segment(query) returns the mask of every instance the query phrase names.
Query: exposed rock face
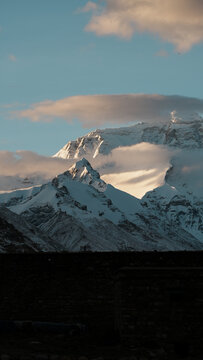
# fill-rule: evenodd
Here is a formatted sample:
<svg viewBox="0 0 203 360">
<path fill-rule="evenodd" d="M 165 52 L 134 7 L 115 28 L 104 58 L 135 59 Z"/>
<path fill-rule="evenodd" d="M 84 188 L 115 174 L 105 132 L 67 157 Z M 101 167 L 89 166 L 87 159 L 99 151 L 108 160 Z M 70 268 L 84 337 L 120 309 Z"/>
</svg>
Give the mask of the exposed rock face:
<svg viewBox="0 0 203 360">
<path fill-rule="evenodd" d="M 132 126 L 114 129 L 96 130 L 74 141 L 70 141 L 60 150 L 53 156 L 67 159 L 79 159 L 83 157 L 92 157 L 94 158 L 100 154 L 104 155 L 109 154 L 111 150 L 119 146 L 128 146 L 137 144 L 142 142 L 146 142 L 154 144 L 158 144 L 167 145 L 171 147 L 176 147 L 184 149 L 198 149 L 203 148 L 203 119 L 197 116 L 191 117 L 186 122 L 173 114 L 171 120 L 167 125 L 159 124 L 139 123 Z"/>
</svg>

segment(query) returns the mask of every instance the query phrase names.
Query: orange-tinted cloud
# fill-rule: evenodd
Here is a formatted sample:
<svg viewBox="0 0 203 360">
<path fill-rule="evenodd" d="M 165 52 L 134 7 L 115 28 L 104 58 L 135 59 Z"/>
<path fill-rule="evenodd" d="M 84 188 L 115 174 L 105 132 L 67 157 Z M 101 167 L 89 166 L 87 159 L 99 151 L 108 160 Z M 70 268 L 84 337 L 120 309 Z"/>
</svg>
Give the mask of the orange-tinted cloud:
<svg viewBox="0 0 203 360">
<path fill-rule="evenodd" d="M 72 165 L 73 161 L 39 155 L 33 152 L 29 151 L 19 151 L 14 152 L 6 151 L 0 151 L 0 176 L 11 176 L 28 177 L 39 176 L 46 180 L 51 178 L 57 175 L 57 174 L 62 173 L 68 169 Z"/>
<path fill-rule="evenodd" d="M 85 11 L 92 10 L 93 12 L 92 18 L 84 30 L 93 32 L 100 36 L 109 35 L 115 35 L 127 39 L 131 38 L 135 32 L 148 32 L 156 34 L 164 40 L 173 43 L 178 52 L 186 52 L 194 45 L 203 41 L 203 4 L 202 0 L 117 0 L 106 0 L 102 2 L 104 6 L 99 8 L 95 6 L 86 4 Z"/>
<path fill-rule="evenodd" d="M 95 127 L 110 124 L 121 124 L 138 121 L 168 121 L 171 112 L 175 110 L 178 112 L 193 113 L 191 112 L 203 113 L 203 100 L 201 99 L 178 96 L 166 96 L 154 94 L 150 95 L 146 94 L 125 94 L 121 95 L 97 95 L 75 96 L 69 97 L 59 100 L 53 101 L 49 100 L 33 104 L 29 108 L 12 112 L 12 116 L 29 119 L 34 122 L 43 121 L 51 121 L 56 118 L 61 118 L 71 123 L 73 119 L 78 119 L 82 123 L 84 127 Z"/>
<path fill-rule="evenodd" d="M 102 179 L 121 190 L 127 192 L 136 197 L 140 198 L 147 192 L 163 184 L 166 172 L 170 165 L 170 158 L 173 156 L 174 152 L 162 146 L 146 143 L 141 143 L 132 146 L 120 147 L 112 150 L 111 154 L 104 156 L 98 156 L 100 157 L 91 160 L 93 167 L 97 168 L 102 176 Z"/>
<path fill-rule="evenodd" d="M 108 155 L 101 155 L 94 159 L 87 157 L 93 167 L 99 171 L 105 181 L 120 189 L 138 197 L 143 196 L 145 192 L 151 190 L 155 187 L 160 185 L 164 180 L 165 173 L 169 166 L 169 162 L 172 152 L 162 146 L 144 143 L 128 147 L 120 147 L 114 150 Z M 36 154 L 30 151 L 18 151 L 14 152 L 0 151 L 0 191 L 10 190 L 16 188 L 20 188 L 28 186 L 31 184 L 40 184 L 45 183 L 57 175 L 69 169 L 76 160 L 74 159 L 65 160 L 57 157 L 48 157 Z M 28 184 L 22 180 L 26 178 L 29 180 Z"/>
</svg>

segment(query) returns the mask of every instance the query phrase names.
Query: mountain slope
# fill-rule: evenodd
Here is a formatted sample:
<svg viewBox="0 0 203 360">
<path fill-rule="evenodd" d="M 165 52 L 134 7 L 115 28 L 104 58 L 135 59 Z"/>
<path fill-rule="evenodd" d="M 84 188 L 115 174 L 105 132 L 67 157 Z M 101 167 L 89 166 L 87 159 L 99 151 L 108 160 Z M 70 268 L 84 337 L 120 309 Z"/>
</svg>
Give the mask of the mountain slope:
<svg viewBox="0 0 203 360">
<path fill-rule="evenodd" d="M 139 206 L 139 201 L 135 198 L 116 189 L 100 180 L 99 174 L 93 169 L 87 160 L 84 159 L 73 166 L 66 172 L 58 176 L 48 183 L 44 185 L 25 190 L 20 190 L 0 195 L 0 201 L 12 210 L 18 214 L 22 214 L 25 218 L 36 226 L 42 231 L 48 233 L 51 237 L 59 242 L 64 249 L 68 250 L 77 251 L 86 246 L 90 247 L 93 250 L 114 251 L 118 250 L 121 242 L 123 247 L 139 248 L 139 243 L 143 239 L 139 239 L 136 245 L 133 237 L 118 228 L 116 225 L 126 219 L 124 211 L 128 209 L 129 215 L 131 211 L 135 211 Z M 115 203 L 112 202 L 111 195 Z"/>
<path fill-rule="evenodd" d="M 190 234 L 191 238 L 193 237 L 200 241 L 203 247 L 203 199 L 195 197 L 190 193 L 185 192 L 184 194 L 179 192 L 173 187 L 172 187 L 166 183 L 166 184 L 148 193 L 142 198 L 141 203 L 145 210 L 145 216 L 147 215 L 148 222 L 150 220 L 151 224 L 150 226 L 155 228 L 158 226 L 164 227 L 168 226 L 171 233 L 171 235 L 175 228 L 176 233 L 182 234 L 183 239 L 185 239 L 189 236 L 186 233 Z M 150 216 L 152 213 L 154 217 Z"/>
<path fill-rule="evenodd" d="M 148 193 L 141 201 L 130 195 L 118 190 L 104 182 L 86 159 L 82 159 L 75 164 L 66 172 L 56 177 L 49 183 L 31 189 L 11 192 L 0 195 L 0 201 L 11 210 L 19 214 L 42 232 L 47 234 L 65 250 L 74 251 L 80 251 L 89 250 L 93 251 L 150 250 L 198 250 L 202 249 L 201 235 L 203 234 L 201 226 L 192 233 L 191 226 L 185 227 L 185 221 L 181 222 L 171 216 L 173 209 L 168 211 L 168 200 L 174 205 L 174 196 L 178 196 L 178 192 L 168 185 L 168 189 L 160 188 L 153 192 Z M 164 197 L 168 190 L 169 195 L 166 202 Z"/>
<path fill-rule="evenodd" d="M 198 149 L 203 148 L 203 119 L 198 116 L 193 116 L 186 121 L 176 116 L 173 112 L 171 120 L 168 124 L 140 123 L 127 127 L 112 129 L 96 130 L 74 141 L 70 141 L 60 150 L 53 156 L 67 159 L 78 159 L 85 157 L 89 159 L 97 157 L 100 154 L 106 155 L 110 153 L 112 149 L 122 146 L 128 146 L 137 144 L 142 142 L 146 142 L 154 144 L 165 145 L 172 147 L 186 149 Z"/>
<path fill-rule="evenodd" d="M 130 221 L 145 229 L 145 233 L 155 239 L 164 238 L 165 244 L 167 240 L 170 246 L 174 242 L 182 244 L 183 249 L 185 241 L 194 245 L 196 241 L 201 243 L 200 247 L 202 247 L 203 239 L 203 230 L 202 226 L 203 212 L 203 184 L 202 180 L 203 162 L 203 119 L 197 114 L 188 115 L 171 112 L 171 121 L 167 124 L 157 124 L 141 123 L 124 128 L 97 130 L 65 145 L 55 156 L 71 159 L 71 158 L 78 159 L 82 156 L 87 156 L 88 159 L 96 158 L 100 155 L 105 155 L 110 153 L 112 149 L 122 146 L 128 146 L 144 142 L 155 144 L 161 144 L 176 150 L 173 154 L 170 161 L 171 165 L 166 174 L 164 185 L 150 191 L 141 199 L 140 204 L 141 208 L 136 213 L 134 219 L 130 218 Z M 200 246 L 196 243 L 196 247 Z"/>
<path fill-rule="evenodd" d="M 61 246 L 54 241 L 43 233 L 36 227 L 27 222 L 24 218 L 14 213 L 1 205 L 0 210 L 0 252 L 18 252 L 37 252 L 41 251 L 45 252 L 49 251 L 53 252 L 57 251 L 61 251 Z"/>
</svg>

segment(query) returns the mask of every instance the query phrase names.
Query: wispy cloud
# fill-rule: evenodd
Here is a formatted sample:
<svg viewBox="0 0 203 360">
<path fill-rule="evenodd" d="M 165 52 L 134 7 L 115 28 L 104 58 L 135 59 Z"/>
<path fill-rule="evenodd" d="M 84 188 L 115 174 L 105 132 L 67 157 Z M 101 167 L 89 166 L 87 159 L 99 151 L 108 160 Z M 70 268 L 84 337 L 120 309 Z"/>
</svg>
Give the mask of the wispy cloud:
<svg viewBox="0 0 203 360">
<path fill-rule="evenodd" d="M 13 109 L 11 108 L 15 109 L 19 107 L 25 106 L 26 105 L 18 102 L 13 102 L 15 103 L 1 104 L 0 105 L 0 109 Z"/>
<path fill-rule="evenodd" d="M 123 191 L 127 192 L 136 197 L 140 198 L 147 192 L 163 184 L 166 172 L 170 165 L 170 159 L 174 154 L 174 152 L 162 146 L 146 143 L 137 144 L 137 145 L 115 148 L 109 155 L 101 156 L 91 160 L 93 167 L 97 168 L 101 175 L 103 180 Z"/>
<path fill-rule="evenodd" d="M 13 62 L 16 62 L 17 60 L 16 56 L 12 54 L 9 54 L 9 60 Z"/>
<path fill-rule="evenodd" d="M 94 49 L 96 44 L 94 43 L 89 43 L 85 45 L 84 45 L 80 48 L 80 52 L 83 53 L 87 53 Z"/>
<path fill-rule="evenodd" d="M 169 55 L 169 54 L 166 50 L 162 49 L 155 53 L 156 56 L 163 57 L 168 57 Z"/>
<path fill-rule="evenodd" d="M 151 190 L 155 187 L 160 185 L 164 180 L 165 173 L 169 166 L 169 162 L 172 152 L 166 149 L 161 146 L 144 143 L 128 147 L 121 147 L 113 150 L 111 154 L 107 155 L 101 155 L 94 159 L 90 158 L 88 159 L 91 163 L 93 167 L 99 171 L 105 181 L 122 190 L 130 193 L 135 196 L 139 197 L 143 196 L 145 192 Z M 36 185 L 44 183 L 50 180 L 58 174 L 68 170 L 72 164 L 76 161 L 75 159 L 65 160 L 60 158 L 43 156 L 29 151 L 18 151 L 14 152 L 0 151 L 0 191 L 3 191 L 22 187 L 23 181 L 26 177 Z"/>
<path fill-rule="evenodd" d="M 92 95 L 68 97 L 63 99 L 54 101 L 50 100 L 43 101 L 32 105 L 29 108 L 11 112 L 12 117 L 27 118 L 34 122 L 45 121 L 51 121 L 56 118 L 61 118 L 71 123 L 74 119 L 78 119 L 82 123 L 84 127 L 95 127 L 110 124 L 121 124 L 138 121 L 168 121 L 171 112 L 175 110 L 178 112 L 192 113 L 194 112 L 203 113 L 203 99 L 194 98 L 172 95 L 174 96 L 166 96 L 155 94 L 125 94 L 121 95 Z"/>
<path fill-rule="evenodd" d="M 109 155 L 100 155 L 93 159 L 87 156 L 87 158 L 95 169 L 99 171 L 103 180 L 122 190 L 140 198 L 147 192 L 163 184 L 167 169 L 173 164 L 174 167 L 170 171 L 170 175 L 167 179 L 170 185 L 174 186 L 182 192 L 184 189 L 196 194 L 203 195 L 202 179 L 203 173 L 203 152 L 201 149 L 197 150 L 189 150 L 175 151 L 163 146 L 146 143 L 142 143 L 132 146 L 115 148 Z M 27 178 L 35 184 L 41 184 L 47 182 L 57 175 L 68 170 L 76 160 L 72 159 L 65 160 L 60 158 L 43 156 L 29 151 L 18 151 L 14 152 L 4 151 L 0 151 L 0 191 L 3 191 L 22 187 L 23 180 Z"/>
<path fill-rule="evenodd" d="M 98 8 L 94 2 L 88 2 L 83 9 L 84 12 L 93 11 L 92 18 L 84 30 L 93 32 L 100 36 L 109 35 L 115 35 L 125 39 L 131 38 L 135 32 L 149 32 L 157 35 L 167 41 L 173 43 L 178 52 L 186 52 L 194 45 L 203 41 L 203 4 L 202 0 L 129 0 L 106 0 L 102 2 L 104 6 Z"/>
<path fill-rule="evenodd" d="M 45 156 L 29 151 L 19 150 L 15 152 L 5 151 L 0 151 L 0 176 L 18 176 L 22 177 L 27 176 L 33 176 L 40 175 L 47 179 L 54 176 L 67 170 L 72 163 L 71 161 L 58 158 L 54 158 Z"/>
<path fill-rule="evenodd" d="M 98 7 L 99 9 L 98 4 L 94 3 L 96 2 L 88 1 L 83 7 L 78 9 L 77 11 L 78 13 L 83 12 L 83 13 L 91 11 L 94 11 L 98 9 Z"/>
</svg>

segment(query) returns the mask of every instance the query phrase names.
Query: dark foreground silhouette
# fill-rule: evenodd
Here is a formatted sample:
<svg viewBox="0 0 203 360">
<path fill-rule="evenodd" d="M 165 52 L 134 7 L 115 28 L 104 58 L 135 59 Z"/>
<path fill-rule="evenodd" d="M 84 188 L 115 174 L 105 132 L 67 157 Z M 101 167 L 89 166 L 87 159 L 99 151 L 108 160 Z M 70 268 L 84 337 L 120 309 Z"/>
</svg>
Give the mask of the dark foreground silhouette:
<svg viewBox="0 0 203 360">
<path fill-rule="evenodd" d="M 50 254 L 0 255 L 0 280 L 1 284 L 0 303 L 0 353 L 3 358 L 19 359 L 23 358 L 50 359 L 77 359 L 86 357 L 90 359 L 102 358 L 107 359 L 194 359 L 202 359 L 203 351 L 202 339 L 203 325 L 203 252 L 135 253 L 91 253 L 87 252 L 78 254 Z"/>
</svg>

